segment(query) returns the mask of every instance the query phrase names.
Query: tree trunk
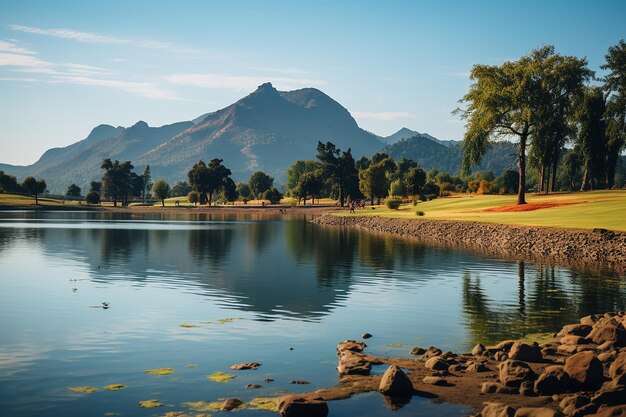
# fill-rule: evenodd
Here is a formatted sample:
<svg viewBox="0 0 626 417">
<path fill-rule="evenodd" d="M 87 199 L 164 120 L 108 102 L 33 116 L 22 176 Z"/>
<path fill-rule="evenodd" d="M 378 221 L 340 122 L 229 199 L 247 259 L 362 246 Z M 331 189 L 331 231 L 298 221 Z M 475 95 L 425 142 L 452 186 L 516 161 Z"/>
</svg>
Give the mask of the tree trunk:
<svg viewBox="0 0 626 417">
<path fill-rule="evenodd" d="M 340 195 L 340 203 L 341 207 L 344 207 L 344 192 L 343 187 L 340 183 L 339 189 Z"/>
<path fill-rule="evenodd" d="M 164 207 L 164 199 L 162 199 L 162 207 Z"/>
<path fill-rule="evenodd" d="M 539 192 L 543 192 L 544 183 L 545 175 L 545 166 L 543 163 L 541 169 L 540 173 Z"/>
<path fill-rule="evenodd" d="M 208 196 L 208 206 L 210 207 L 212 203 L 212 194 L 214 193 L 209 193 Z"/>
<path fill-rule="evenodd" d="M 552 174 L 551 191 L 554 192 L 556 191 L 556 184 L 557 172 L 559 157 L 559 150 L 555 148 L 554 161 L 553 159 L 552 170 Z"/>
<path fill-rule="evenodd" d="M 526 157 L 525 153 L 526 147 L 526 143 L 528 135 L 528 128 L 525 128 L 524 133 L 520 136 L 519 153 L 518 157 L 519 179 L 517 201 L 518 205 L 526 204 L 525 197 L 525 189 L 526 167 Z"/>
<path fill-rule="evenodd" d="M 581 186 L 580 191 L 585 191 L 588 179 L 588 171 L 589 171 L 587 166 L 585 166 L 585 168 L 584 172 Z"/>
<path fill-rule="evenodd" d="M 36 205 L 38 205 L 38 195 L 36 192 L 35 195 Z"/>
<path fill-rule="evenodd" d="M 307 198 L 305 196 L 303 199 L 303 205 L 306 206 L 306 202 Z"/>
</svg>

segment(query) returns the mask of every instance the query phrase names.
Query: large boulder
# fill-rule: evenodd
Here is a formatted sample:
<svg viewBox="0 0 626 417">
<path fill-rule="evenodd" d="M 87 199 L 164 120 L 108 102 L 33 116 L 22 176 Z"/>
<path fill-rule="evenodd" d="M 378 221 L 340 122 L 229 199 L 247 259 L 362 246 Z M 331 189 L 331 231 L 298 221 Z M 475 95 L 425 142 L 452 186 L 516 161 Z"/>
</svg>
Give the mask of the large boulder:
<svg viewBox="0 0 626 417">
<path fill-rule="evenodd" d="M 582 324 L 569 324 L 571 325 L 566 325 L 557 333 L 557 337 L 562 337 L 568 335 L 573 335 L 582 337 L 586 337 L 590 333 L 592 329 L 592 325 Z"/>
<path fill-rule="evenodd" d="M 604 382 L 603 367 L 602 362 L 597 358 L 594 352 L 588 351 L 580 352 L 568 358 L 565 363 L 564 370 L 577 385 L 584 389 L 592 390 L 598 388 Z"/>
<path fill-rule="evenodd" d="M 435 356 L 427 360 L 424 366 L 428 369 L 439 371 L 447 371 L 450 364 L 445 360 L 439 356 Z"/>
<path fill-rule="evenodd" d="M 391 365 L 385 372 L 381 380 L 379 387 L 379 391 L 384 394 L 393 397 L 407 397 L 412 396 L 414 391 L 412 383 L 406 374 L 402 370 L 402 369 L 395 365 Z"/>
<path fill-rule="evenodd" d="M 283 417 L 327 417 L 329 410 L 326 401 L 320 398 L 309 398 L 305 396 L 291 395 L 279 398 L 277 405 L 277 412 Z"/>
<path fill-rule="evenodd" d="M 485 346 L 481 344 L 478 344 L 472 349 L 471 354 L 476 356 L 481 355 L 482 355 L 486 350 Z"/>
<path fill-rule="evenodd" d="M 514 417 L 559 417 L 563 415 L 558 411 L 550 408 L 544 407 L 521 407 L 515 412 Z"/>
<path fill-rule="evenodd" d="M 509 353 L 509 358 L 516 360 L 530 362 L 541 362 L 543 358 L 542 357 L 541 349 L 536 343 L 531 345 L 518 341 L 511 346 Z"/>
<path fill-rule="evenodd" d="M 362 352 L 367 345 L 364 342 L 352 340 L 345 340 L 347 341 L 340 342 L 337 347 L 337 354 L 340 355 L 343 351 Z"/>
<path fill-rule="evenodd" d="M 488 403 L 483 409 L 476 417 L 513 417 L 515 413 L 515 409 L 508 405 L 500 403 Z"/>
<path fill-rule="evenodd" d="M 626 417 L 626 405 L 618 405 L 620 406 L 609 407 L 605 407 L 600 410 L 595 414 L 588 416 L 591 417 Z"/>
<path fill-rule="evenodd" d="M 339 359 L 339 364 L 337 368 L 338 372 L 341 376 L 346 375 L 370 375 L 372 365 L 369 361 L 365 360 L 362 355 L 348 350 L 341 352 Z"/>
<path fill-rule="evenodd" d="M 608 372 L 609 377 L 614 380 L 621 379 L 624 374 L 626 374 L 626 351 L 619 353 L 616 357 L 613 362 L 610 366 Z"/>
<path fill-rule="evenodd" d="M 536 379 L 536 374 L 529 365 L 523 362 L 510 359 L 503 362 L 498 365 L 499 371 L 499 381 L 506 386 L 513 387 L 519 387 L 522 382 L 527 381 L 531 381 Z"/>
<path fill-rule="evenodd" d="M 612 381 L 603 386 L 591 399 L 594 404 L 611 406 L 620 405 L 624 405 L 626 401 L 626 386 L 616 384 Z"/>
<path fill-rule="evenodd" d="M 569 391 L 572 387 L 570 376 L 565 372 L 563 366 L 556 365 L 547 367 L 534 383 L 534 391 L 539 395 L 551 395 L 564 393 Z"/>
<path fill-rule="evenodd" d="M 593 327 L 587 338 L 600 345 L 606 342 L 612 342 L 615 347 L 626 347 L 626 330 L 621 322 L 611 317 L 606 317 L 597 321 Z"/>
<path fill-rule="evenodd" d="M 590 403 L 590 398 L 584 394 L 579 393 L 572 395 L 563 398 L 559 404 L 560 409 L 562 410 L 564 414 L 569 415 L 573 414 L 575 410 L 576 410 Z"/>
<path fill-rule="evenodd" d="M 231 411 L 239 407 L 244 403 L 240 400 L 236 398 L 229 398 L 224 401 L 220 408 L 221 411 Z"/>
</svg>

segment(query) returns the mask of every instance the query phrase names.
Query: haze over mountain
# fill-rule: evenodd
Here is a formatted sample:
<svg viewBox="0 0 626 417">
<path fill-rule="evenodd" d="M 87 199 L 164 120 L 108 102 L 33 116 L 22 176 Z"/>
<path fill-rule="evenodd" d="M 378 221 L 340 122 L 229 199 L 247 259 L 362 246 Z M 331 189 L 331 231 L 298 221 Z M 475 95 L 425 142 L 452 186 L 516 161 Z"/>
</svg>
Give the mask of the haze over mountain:
<svg viewBox="0 0 626 417">
<path fill-rule="evenodd" d="M 264 83 L 255 91 L 233 104 L 215 112 L 203 114 L 195 119 L 158 127 L 151 127 L 141 120 L 129 128 L 99 125 L 84 139 L 66 147 L 49 149 L 35 164 L 27 166 L 0 165 L 0 169 L 21 179 L 29 175 L 45 179 L 52 194 L 64 193 L 68 185 L 76 183 L 86 192 L 90 180 L 100 180 L 103 173 L 100 166 L 104 158 L 132 161 L 138 174 L 148 163 L 151 167 L 153 179 L 164 178 L 172 183 L 178 180 L 187 180 L 187 172 L 194 163 L 201 159 L 205 161 L 220 157 L 231 170 L 235 181 L 246 180 L 253 171 L 262 170 L 275 177 L 278 186 L 284 181 L 286 169 L 298 159 L 315 159 L 317 141 L 330 141 L 343 150 L 350 148 L 355 159 L 364 156 L 369 157 L 383 149 L 396 159 L 407 157 L 415 160 L 426 169 L 435 168 L 453 173 L 459 172 L 462 153 L 458 141 L 441 141 L 429 135 L 404 128 L 385 139 L 360 128 L 347 109 L 318 89 L 308 88 L 285 92 L 278 91 L 269 83 Z M 493 169 L 498 175 L 509 160 L 497 151 L 485 158 L 484 167 Z"/>
</svg>

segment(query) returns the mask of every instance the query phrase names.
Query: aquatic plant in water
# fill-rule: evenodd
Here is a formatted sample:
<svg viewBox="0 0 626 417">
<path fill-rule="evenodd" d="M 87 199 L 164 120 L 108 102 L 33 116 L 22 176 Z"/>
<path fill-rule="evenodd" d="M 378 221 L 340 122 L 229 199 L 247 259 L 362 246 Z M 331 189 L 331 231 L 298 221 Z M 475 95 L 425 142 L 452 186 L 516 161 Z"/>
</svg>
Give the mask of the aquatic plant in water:
<svg viewBox="0 0 626 417">
<path fill-rule="evenodd" d="M 154 369 L 146 370 L 143 372 L 156 376 L 160 376 L 172 374 L 175 371 L 171 368 L 157 368 L 159 369 Z"/>
<path fill-rule="evenodd" d="M 150 400 L 139 401 L 139 406 L 143 408 L 155 408 L 163 406 L 163 404 L 157 400 L 150 399 Z"/>
<path fill-rule="evenodd" d="M 93 387 L 87 386 L 80 386 L 78 387 L 68 387 L 68 390 L 78 393 L 86 393 L 90 394 L 96 391 L 97 391 L 97 389 Z"/>
<path fill-rule="evenodd" d="M 215 382 L 225 383 L 237 377 L 234 375 L 219 371 L 207 376 L 207 378 Z"/>
</svg>

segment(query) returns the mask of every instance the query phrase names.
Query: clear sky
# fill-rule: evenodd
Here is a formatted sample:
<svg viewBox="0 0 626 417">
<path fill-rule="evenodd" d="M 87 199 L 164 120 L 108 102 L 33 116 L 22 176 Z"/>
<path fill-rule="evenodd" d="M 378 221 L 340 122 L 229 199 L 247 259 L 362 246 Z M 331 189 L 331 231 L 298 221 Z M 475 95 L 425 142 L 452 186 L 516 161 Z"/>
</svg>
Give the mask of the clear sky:
<svg viewBox="0 0 626 417">
<path fill-rule="evenodd" d="M 497 64 L 508 59 L 515 59 L 544 44 L 554 44 L 558 53 L 587 57 L 591 69 L 598 71 L 608 47 L 626 37 L 626 1 L 556 1 L 278 1 L 163 1 L 149 0 L 55 1 L 0 0 L 0 163 L 33 164 L 47 148 L 65 146 L 84 138 L 98 124 L 129 126 L 141 119 L 154 126 L 190 119 L 228 105 L 270 80 L 280 91 L 315 86 L 334 98 L 349 110 L 362 128 L 386 136 L 404 126 L 443 139 L 462 139 L 464 125 L 450 113 L 469 87 L 468 73 L 474 63 Z"/>
</svg>

